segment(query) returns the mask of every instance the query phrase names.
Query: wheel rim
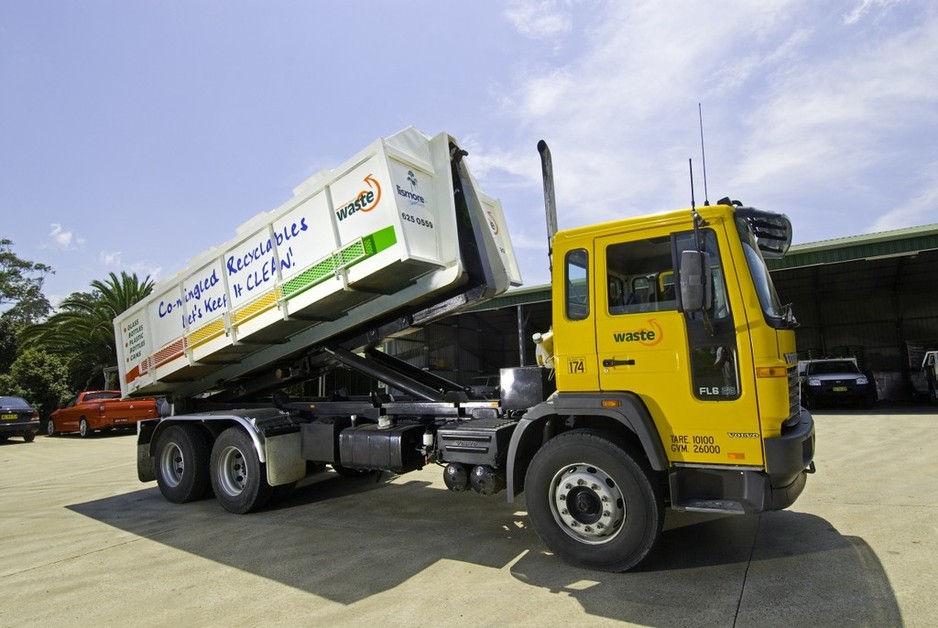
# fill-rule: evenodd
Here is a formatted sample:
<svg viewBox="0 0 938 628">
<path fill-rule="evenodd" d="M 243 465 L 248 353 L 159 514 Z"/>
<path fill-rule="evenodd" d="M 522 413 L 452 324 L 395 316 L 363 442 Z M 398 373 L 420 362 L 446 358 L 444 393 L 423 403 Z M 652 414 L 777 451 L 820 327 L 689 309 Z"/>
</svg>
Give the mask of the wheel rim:
<svg viewBox="0 0 938 628">
<path fill-rule="evenodd" d="M 235 497 L 241 494 L 249 481 L 249 474 L 242 451 L 235 446 L 228 446 L 220 454 L 217 473 L 220 485 L 226 494 Z"/>
<path fill-rule="evenodd" d="M 50 437 L 51 436 L 55 434 L 55 429 L 53 421 L 50 418 L 47 424 L 47 433 Z"/>
<path fill-rule="evenodd" d="M 160 458 L 160 465 L 161 475 L 165 483 L 171 487 L 176 487 L 180 485 L 185 472 L 185 460 L 181 450 L 175 443 L 168 443 L 163 449 Z"/>
<path fill-rule="evenodd" d="M 554 477 L 551 483 L 549 499 L 553 516 L 564 532 L 578 541 L 591 544 L 599 544 L 609 542 L 621 529 L 626 516 L 625 502 L 618 486 L 609 474 L 594 465 L 583 463 L 576 463 L 564 467 Z"/>
<path fill-rule="evenodd" d="M 82 419 L 79 425 L 79 432 L 81 437 L 86 437 L 88 433 L 88 425 L 86 420 Z"/>
</svg>

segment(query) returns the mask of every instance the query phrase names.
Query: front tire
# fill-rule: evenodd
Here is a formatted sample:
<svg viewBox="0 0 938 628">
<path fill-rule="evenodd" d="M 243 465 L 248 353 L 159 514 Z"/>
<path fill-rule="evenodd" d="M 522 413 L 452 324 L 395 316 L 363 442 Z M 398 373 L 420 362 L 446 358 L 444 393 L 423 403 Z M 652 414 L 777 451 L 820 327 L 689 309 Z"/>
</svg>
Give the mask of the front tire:
<svg viewBox="0 0 938 628">
<path fill-rule="evenodd" d="M 174 425 L 166 429 L 159 438 L 156 449 L 156 479 L 162 493 L 167 500 L 174 503 L 186 503 L 200 499 L 205 496 L 210 484 L 209 473 L 210 445 L 206 436 L 201 430 L 192 426 Z"/>
<path fill-rule="evenodd" d="M 608 435 L 590 430 L 574 430 L 555 437 L 538 451 L 527 471 L 525 489 L 528 512 L 536 533 L 553 552 L 568 563 L 585 568 L 614 572 L 628 571 L 645 559 L 659 539 L 663 525 L 663 503 L 658 486 L 644 460 L 632 453 L 631 448 Z"/>
<path fill-rule="evenodd" d="M 243 514 L 264 508 L 270 498 L 273 489 L 267 482 L 265 465 L 260 462 L 252 440 L 241 427 L 231 427 L 221 433 L 216 440 L 211 452 L 211 482 L 216 498 L 227 511 L 237 514 Z"/>
<path fill-rule="evenodd" d="M 56 435 L 57 433 L 55 428 L 54 421 L 50 418 L 47 423 L 46 428 L 46 434 L 51 437 Z"/>
</svg>

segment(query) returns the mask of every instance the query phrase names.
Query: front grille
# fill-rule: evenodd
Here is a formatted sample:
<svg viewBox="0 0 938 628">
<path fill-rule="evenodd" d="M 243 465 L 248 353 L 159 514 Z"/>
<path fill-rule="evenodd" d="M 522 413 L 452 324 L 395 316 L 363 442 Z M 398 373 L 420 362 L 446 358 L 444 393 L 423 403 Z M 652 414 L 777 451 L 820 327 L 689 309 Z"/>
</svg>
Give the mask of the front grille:
<svg viewBox="0 0 938 628">
<path fill-rule="evenodd" d="M 797 366 L 788 369 L 789 408 L 789 419 L 800 413 L 801 405 L 800 384 Z"/>
</svg>

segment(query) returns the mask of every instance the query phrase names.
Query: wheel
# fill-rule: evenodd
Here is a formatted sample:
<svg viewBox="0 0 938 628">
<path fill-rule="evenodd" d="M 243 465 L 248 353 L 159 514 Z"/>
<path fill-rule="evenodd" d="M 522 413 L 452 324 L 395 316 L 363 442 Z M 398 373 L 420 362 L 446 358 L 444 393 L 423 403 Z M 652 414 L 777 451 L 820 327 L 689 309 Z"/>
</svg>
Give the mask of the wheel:
<svg viewBox="0 0 938 628">
<path fill-rule="evenodd" d="M 57 433 L 55 428 L 54 421 L 50 418 L 47 423 L 46 428 L 46 434 L 51 437 L 56 435 Z"/>
<path fill-rule="evenodd" d="M 161 492 L 168 501 L 175 503 L 186 503 L 200 499 L 206 495 L 210 484 L 209 475 L 210 445 L 206 434 L 195 426 L 173 425 L 166 429 L 158 439 L 156 449 L 156 478 Z"/>
<path fill-rule="evenodd" d="M 645 559 L 660 537 L 663 524 L 663 501 L 646 463 L 632 452 L 629 447 L 607 435 L 589 430 L 574 430 L 555 437 L 537 452 L 527 471 L 525 485 L 526 502 L 530 519 L 537 534 L 556 555 L 573 565 L 605 571 L 619 572 L 631 569 Z"/>
<path fill-rule="evenodd" d="M 211 472 L 211 482 L 217 499 L 226 510 L 233 513 L 240 514 L 256 511 L 265 506 L 271 495 L 272 490 L 266 479 L 266 467 L 259 460 L 253 442 L 246 432 L 240 427 L 231 427 L 220 434 L 212 448 L 210 468 Z"/>
<path fill-rule="evenodd" d="M 35 439 L 36 433 L 34 432 L 27 432 L 23 434 L 23 438 L 24 442 L 29 443 L 33 442 Z"/>
<path fill-rule="evenodd" d="M 82 417 L 79 422 L 79 434 L 81 438 L 89 438 L 93 435 L 93 431 L 90 426 L 86 418 Z"/>
</svg>

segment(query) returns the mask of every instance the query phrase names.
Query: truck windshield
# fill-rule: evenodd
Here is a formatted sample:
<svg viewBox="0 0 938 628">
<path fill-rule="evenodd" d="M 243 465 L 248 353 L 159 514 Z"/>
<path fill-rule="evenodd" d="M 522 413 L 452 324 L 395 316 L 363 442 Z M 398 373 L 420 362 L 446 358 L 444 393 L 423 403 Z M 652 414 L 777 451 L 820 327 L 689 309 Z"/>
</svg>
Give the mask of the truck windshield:
<svg viewBox="0 0 938 628">
<path fill-rule="evenodd" d="M 768 269 L 761 253 L 754 234 L 747 221 L 738 217 L 736 221 L 746 260 L 760 304 L 767 322 L 776 329 L 794 328 L 797 324 L 789 306 L 781 304 Z"/>
</svg>

